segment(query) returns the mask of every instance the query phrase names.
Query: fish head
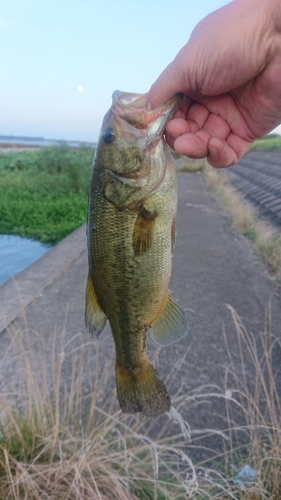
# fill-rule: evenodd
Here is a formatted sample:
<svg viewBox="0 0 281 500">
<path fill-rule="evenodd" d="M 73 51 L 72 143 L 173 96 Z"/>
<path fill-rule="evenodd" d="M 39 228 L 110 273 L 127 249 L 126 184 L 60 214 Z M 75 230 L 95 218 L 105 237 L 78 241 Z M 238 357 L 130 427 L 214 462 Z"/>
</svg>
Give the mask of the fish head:
<svg viewBox="0 0 281 500">
<path fill-rule="evenodd" d="M 102 154 L 102 162 L 104 167 L 120 175 L 124 174 L 137 173 L 142 166 L 143 159 L 148 150 L 152 148 L 162 138 L 167 122 L 172 118 L 179 106 L 182 99 L 182 94 L 177 94 L 161 106 L 153 110 L 146 109 L 146 102 L 147 94 L 140 94 L 123 92 L 116 90 L 112 96 L 112 105 L 104 118 L 100 135 L 99 146 L 100 153 Z"/>
<path fill-rule="evenodd" d="M 140 94 L 117 91 L 112 94 L 112 106 L 104 117 L 97 150 L 99 168 L 103 169 L 105 173 L 104 177 L 106 186 L 105 191 L 105 196 L 117 206 L 124 208 L 124 200 L 128 199 L 130 189 L 143 191 L 139 196 L 144 196 L 144 189 L 147 194 L 156 188 L 163 176 L 165 168 L 161 156 L 163 148 L 156 147 L 163 144 L 163 136 L 167 122 L 174 116 L 182 100 L 182 94 L 177 94 L 155 110 L 147 109 L 146 104 L 147 94 Z M 132 197 L 137 200 L 138 195 Z"/>
</svg>

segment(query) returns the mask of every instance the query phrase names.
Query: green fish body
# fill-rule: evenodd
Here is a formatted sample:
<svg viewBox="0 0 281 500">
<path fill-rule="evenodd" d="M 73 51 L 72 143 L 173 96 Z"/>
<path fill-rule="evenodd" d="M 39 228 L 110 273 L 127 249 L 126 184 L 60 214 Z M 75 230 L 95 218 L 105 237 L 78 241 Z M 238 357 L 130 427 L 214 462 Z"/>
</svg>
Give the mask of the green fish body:
<svg viewBox="0 0 281 500">
<path fill-rule="evenodd" d="M 87 233 L 88 244 L 89 272 L 86 291 L 86 325 L 92 334 L 99 336 L 108 318 L 116 347 L 116 377 L 117 393 L 121 409 L 126 413 L 141 412 L 148 416 L 156 416 L 169 410 L 171 403 L 166 387 L 147 357 L 147 336 L 149 331 L 152 338 L 160 345 L 169 345 L 187 334 L 187 323 L 184 313 L 168 291 L 175 234 L 175 223 L 177 204 L 177 187 L 174 161 L 162 136 L 167 122 L 175 113 L 181 101 L 181 96 L 177 95 L 161 107 L 151 111 L 145 109 L 145 95 L 124 93 L 117 91 L 113 95 L 113 104 L 104 119 L 92 169 L 90 186 Z"/>
</svg>

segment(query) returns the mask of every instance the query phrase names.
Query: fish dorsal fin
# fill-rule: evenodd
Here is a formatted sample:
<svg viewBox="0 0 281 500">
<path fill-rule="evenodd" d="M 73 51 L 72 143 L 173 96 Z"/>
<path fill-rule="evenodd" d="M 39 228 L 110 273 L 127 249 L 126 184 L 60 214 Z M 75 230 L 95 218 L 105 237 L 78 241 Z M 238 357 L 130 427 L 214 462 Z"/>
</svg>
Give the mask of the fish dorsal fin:
<svg viewBox="0 0 281 500">
<path fill-rule="evenodd" d="M 94 287 L 91 277 L 88 274 L 86 289 L 86 295 L 85 318 L 85 323 L 86 327 L 89 331 L 92 336 L 98 337 L 104 328 L 107 320 L 107 317 L 101 307 L 97 296 Z"/>
<path fill-rule="evenodd" d="M 147 210 L 143 205 L 139 211 L 135 224 L 133 235 L 133 247 L 135 256 L 139 256 L 143 254 L 151 247 L 153 235 L 153 229 L 156 217 L 158 216 L 157 212 L 151 212 Z"/>
<path fill-rule="evenodd" d="M 178 341 L 187 335 L 188 331 L 188 324 L 184 312 L 170 293 L 167 292 L 167 295 L 159 314 L 152 324 L 151 323 L 150 334 L 151 338 L 159 345 L 166 346 Z"/>
</svg>

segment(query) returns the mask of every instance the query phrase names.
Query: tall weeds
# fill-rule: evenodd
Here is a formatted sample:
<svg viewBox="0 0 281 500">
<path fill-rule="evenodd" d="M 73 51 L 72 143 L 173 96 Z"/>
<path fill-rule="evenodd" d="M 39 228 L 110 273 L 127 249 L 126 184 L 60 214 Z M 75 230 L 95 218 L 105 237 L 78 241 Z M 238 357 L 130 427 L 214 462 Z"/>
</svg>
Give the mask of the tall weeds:
<svg viewBox="0 0 281 500">
<path fill-rule="evenodd" d="M 44 355 L 45 347 L 43 340 L 36 333 L 27 331 L 13 331 L 7 354 L 11 361 L 13 376 L 6 378 L 7 368 L 1 374 L 0 420 L 0 499 L 57 499 L 142 499 L 187 498 L 197 486 L 196 472 L 191 461 L 182 446 L 183 437 L 174 421 L 177 416 L 176 412 L 166 417 L 162 423 L 163 439 L 153 440 L 149 436 L 153 427 L 159 426 L 159 419 L 151 422 L 139 416 L 126 416 L 116 409 L 116 397 L 107 386 L 110 370 L 103 367 L 103 374 L 100 379 L 100 369 L 97 361 L 94 376 L 92 366 L 94 342 L 84 343 L 83 337 L 79 335 L 65 343 L 63 332 L 59 341 L 61 348 L 58 353 L 53 352 L 51 366 Z M 64 374 L 64 365 L 66 361 L 71 363 L 70 378 Z M 183 432 L 186 423 L 181 422 Z"/>
<path fill-rule="evenodd" d="M 231 464 L 250 464 L 256 472 L 256 477 L 253 483 L 246 484 L 243 493 L 238 497 L 246 500 L 259 499 L 279 500 L 281 496 L 281 400 L 280 369 L 279 365 L 274 358 L 281 357 L 281 338 L 275 338 L 271 332 L 271 306 L 269 302 L 264 330 L 256 337 L 246 330 L 237 313 L 232 307 L 228 306 L 232 319 L 235 325 L 240 349 L 241 370 L 238 371 L 231 352 L 228 350 L 230 364 L 226 375 L 226 403 L 229 426 L 229 433 L 231 444 L 227 459 Z M 255 377 L 250 380 L 245 367 L 245 359 L 250 359 Z M 234 416 L 238 409 L 243 422 L 237 425 Z"/>
<path fill-rule="evenodd" d="M 281 354 L 280 341 L 271 335 L 269 307 L 264 330 L 256 338 L 246 330 L 236 312 L 228 306 L 239 344 L 240 362 L 236 361 L 228 348 L 229 364 L 226 370 L 224 387 L 204 386 L 187 393 L 180 393 L 173 397 L 173 407 L 170 413 L 155 419 L 148 419 L 140 415 L 126 416 L 117 408 L 115 391 L 112 387 L 112 367 L 99 363 L 98 344 L 79 333 L 67 341 L 66 329 L 54 337 L 54 345 L 49 349 L 40 333 L 21 328 L 10 331 L 10 343 L 3 354 L 0 372 L 0 498 L 17 500 L 74 499 L 167 500 L 191 498 L 197 500 L 219 499 L 252 500 L 281 500 L 281 428 L 280 373 L 274 371 L 274 357 Z M 225 402 L 226 416 L 224 427 L 215 431 L 211 429 L 190 429 L 184 417 L 193 404 L 202 410 L 202 402 L 208 402 L 214 398 L 220 398 Z M 225 444 L 223 453 L 214 453 L 211 467 L 202 462 L 193 463 L 190 456 L 202 434 L 213 436 L 214 444 L 219 435 Z M 237 485 L 235 477 L 246 463 L 256 471 L 255 481 L 246 483 L 243 489 Z M 249 378 L 249 359 L 252 367 Z M 176 368 L 171 375 L 177 377 Z M 226 346 L 228 335 L 225 331 Z"/>
</svg>

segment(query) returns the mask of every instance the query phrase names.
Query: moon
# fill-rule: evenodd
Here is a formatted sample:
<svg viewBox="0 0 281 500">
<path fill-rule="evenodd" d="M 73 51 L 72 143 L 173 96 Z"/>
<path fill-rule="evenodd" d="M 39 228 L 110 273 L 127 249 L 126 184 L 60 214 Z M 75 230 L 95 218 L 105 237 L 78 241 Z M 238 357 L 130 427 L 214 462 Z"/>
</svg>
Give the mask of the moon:
<svg viewBox="0 0 281 500">
<path fill-rule="evenodd" d="M 79 92 L 83 92 L 83 90 L 84 90 L 82 85 L 80 83 L 77 87 L 77 91 Z"/>
</svg>

